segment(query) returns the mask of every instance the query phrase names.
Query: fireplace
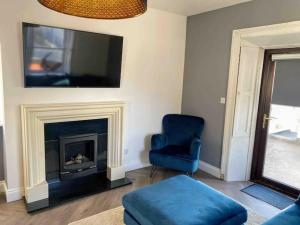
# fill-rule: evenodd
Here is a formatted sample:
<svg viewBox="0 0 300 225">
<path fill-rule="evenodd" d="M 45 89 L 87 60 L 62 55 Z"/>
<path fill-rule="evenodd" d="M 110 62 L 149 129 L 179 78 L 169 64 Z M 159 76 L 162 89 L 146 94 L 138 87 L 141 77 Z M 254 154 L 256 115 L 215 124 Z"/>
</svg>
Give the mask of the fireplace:
<svg viewBox="0 0 300 225">
<path fill-rule="evenodd" d="M 97 172 L 97 152 L 98 138 L 98 134 L 85 134 L 81 135 L 67 136 L 60 137 L 60 176 L 61 180 L 78 178 L 81 177 L 93 174 Z"/>
<path fill-rule="evenodd" d="M 96 102 L 92 103 L 72 103 L 56 104 L 34 105 L 22 105 L 21 108 L 24 166 L 24 186 L 26 206 L 28 211 L 33 211 L 58 204 L 76 198 L 105 191 L 132 183 L 125 176 L 125 172 L 123 166 L 123 138 L 124 102 Z M 64 157 L 60 157 L 62 153 Z"/>
</svg>

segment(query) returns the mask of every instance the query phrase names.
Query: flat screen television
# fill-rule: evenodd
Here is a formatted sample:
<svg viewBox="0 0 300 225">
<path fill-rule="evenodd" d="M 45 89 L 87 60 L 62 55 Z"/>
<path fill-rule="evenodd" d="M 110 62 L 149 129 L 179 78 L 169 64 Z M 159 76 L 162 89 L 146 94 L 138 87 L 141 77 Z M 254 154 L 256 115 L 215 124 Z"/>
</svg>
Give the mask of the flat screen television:
<svg viewBox="0 0 300 225">
<path fill-rule="evenodd" d="M 25 87 L 100 87 L 115 88 L 120 87 L 122 57 L 123 41 L 123 37 L 96 33 L 86 32 L 27 23 L 23 23 L 24 66 L 25 83 Z"/>
</svg>

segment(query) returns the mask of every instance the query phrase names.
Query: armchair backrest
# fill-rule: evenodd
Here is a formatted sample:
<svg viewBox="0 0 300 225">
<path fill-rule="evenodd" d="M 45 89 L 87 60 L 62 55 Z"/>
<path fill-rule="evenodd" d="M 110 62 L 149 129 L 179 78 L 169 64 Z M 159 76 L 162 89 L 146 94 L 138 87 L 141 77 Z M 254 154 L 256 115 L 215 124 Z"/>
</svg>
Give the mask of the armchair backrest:
<svg viewBox="0 0 300 225">
<path fill-rule="evenodd" d="M 204 119 L 199 117 L 184 115 L 174 114 L 170 114 L 163 117 L 163 131 L 164 133 L 167 137 L 168 141 L 168 145 L 180 145 L 189 146 L 191 142 L 191 140 L 195 137 L 199 137 L 200 139 L 204 126 Z"/>
</svg>

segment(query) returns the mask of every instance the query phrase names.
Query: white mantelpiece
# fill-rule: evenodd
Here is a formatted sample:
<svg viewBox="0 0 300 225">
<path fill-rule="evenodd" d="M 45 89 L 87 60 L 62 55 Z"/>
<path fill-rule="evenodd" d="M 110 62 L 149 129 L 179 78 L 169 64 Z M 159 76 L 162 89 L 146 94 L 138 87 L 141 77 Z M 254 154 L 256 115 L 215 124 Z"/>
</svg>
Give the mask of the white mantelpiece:
<svg viewBox="0 0 300 225">
<path fill-rule="evenodd" d="M 83 103 L 30 105 L 22 105 L 21 108 L 23 146 L 25 190 L 25 196 L 27 203 L 31 203 L 43 200 L 48 198 L 48 184 L 46 180 L 45 163 L 44 123 L 50 123 L 63 122 L 84 120 L 101 119 L 108 118 L 108 162 L 107 160 L 108 170 L 107 175 L 110 180 L 117 180 L 125 177 L 125 172 L 123 166 L 123 132 L 124 110 L 125 102 L 97 102 L 95 103 Z"/>
</svg>

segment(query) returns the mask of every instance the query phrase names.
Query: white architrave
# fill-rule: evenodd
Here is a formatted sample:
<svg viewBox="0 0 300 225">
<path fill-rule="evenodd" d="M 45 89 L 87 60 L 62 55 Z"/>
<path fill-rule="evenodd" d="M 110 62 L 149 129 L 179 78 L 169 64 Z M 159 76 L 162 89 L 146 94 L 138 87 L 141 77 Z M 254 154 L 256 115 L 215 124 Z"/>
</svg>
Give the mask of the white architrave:
<svg viewBox="0 0 300 225">
<path fill-rule="evenodd" d="M 108 118 L 108 158 L 107 163 L 108 167 L 108 171 L 107 175 L 110 180 L 117 180 L 125 177 L 125 174 L 123 166 L 123 132 L 124 112 L 125 102 L 97 102 L 95 103 L 78 103 L 54 104 L 32 105 L 22 105 L 21 108 L 22 128 L 24 168 L 25 190 L 25 196 L 28 204 L 29 203 L 49 198 L 48 197 L 48 184 L 46 180 L 45 167 L 45 155 L 44 132 L 44 123 L 50 123 L 98 119 Z"/>
<path fill-rule="evenodd" d="M 274 49 L 300 47 L 300 21 L 281 24 L 278 24 L 266 26 L 250 28 L 233 31 L 230 66 L 229 74 L 226 109 L 224 130 L 222 156 L 222 165 L 221 172 L 226 181 L 244 181 L 249 180 L 250 176 L 252 160 L 253 146 L 255 137 L 254 132 L 256 127 L 257 113 L 260 91 L 261 71 L 263 63 L 263 53 L 265 49 Z M 246 76 L 255 76 L 247 82 L 244 82 L 242 90 L 243 94 L 239 95 L 238 89 L 242 82 L 250 78 Z M 242 102 L 242 98 L 246 96 L 247 89 L 248 91 L 247 103 Z M 256 53 L 249 51 L 250 48 L 255 49 Z M 258 71 L 255 74 L 254 70 Z"/>
</svg>

